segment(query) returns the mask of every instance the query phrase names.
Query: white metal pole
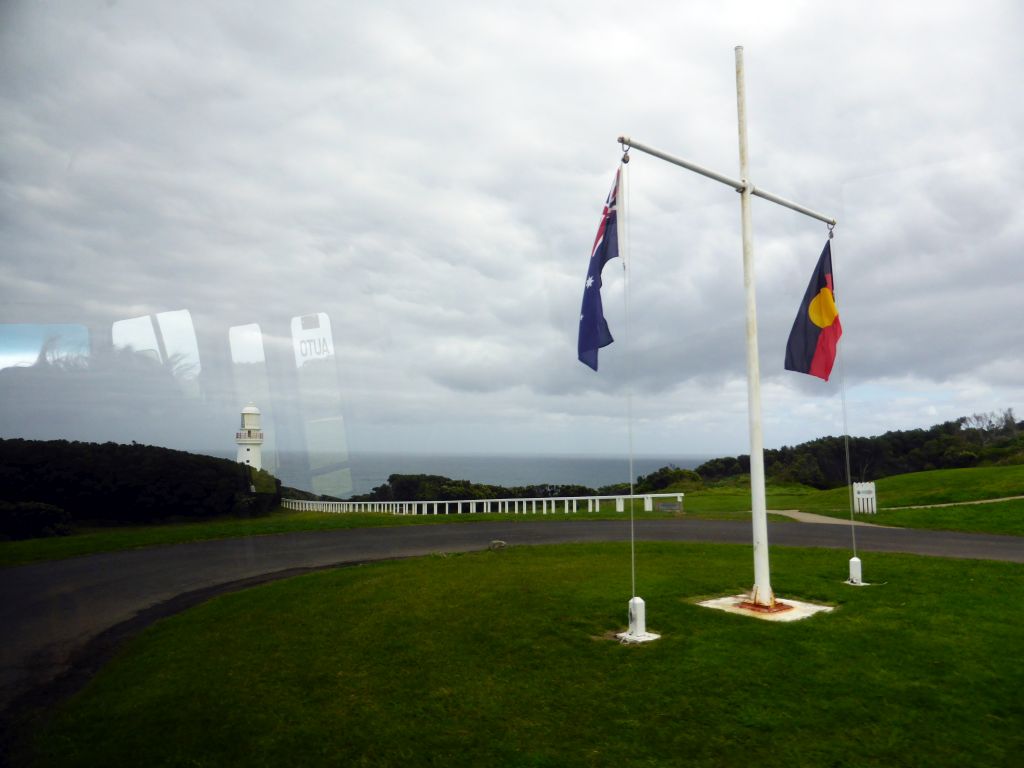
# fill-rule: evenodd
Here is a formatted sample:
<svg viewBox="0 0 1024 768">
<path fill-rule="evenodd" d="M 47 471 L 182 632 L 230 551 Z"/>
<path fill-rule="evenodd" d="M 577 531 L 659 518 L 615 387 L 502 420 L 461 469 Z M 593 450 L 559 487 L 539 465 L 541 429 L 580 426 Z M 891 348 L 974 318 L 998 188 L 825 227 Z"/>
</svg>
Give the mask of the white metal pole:
<svg viewBox="0 0 1024 768">
<path fill-rule="evenodd" d="M 742 192 L 745 184 L 741 181 L 702 166 L 694 162 L 666 153 L 637 141 L 626 135 L 620 135 L 617 140 L 621 145 L 632 148 L 717 181 Z M 792 201 L 759 188 L 755 185 L 749 184 L 751 195 L 770 201 L 828 224 L 835 226 L 837 222 L 834 218 L 801 205 Z"/>
<path fill-rule="evenodd" d="M 756 303 L 750 206 L 751 196 L 757 196 L 834 226 L 836 219 L 755 187 L 749 178 L 743 58 L 743 47 L 738 45 L 735 49 L 741 180 L 737 180 L 704 167 L 637 142 L 624 135 L 618 137 L 619 144 L 628 146 L 732 187 L 741 193 L 741 207 L 746 315 L 748 382 L 748 412 L 750 439 L 750 465 L 752 500 L 752 520 L 755 563 L 755 581 L 750 600 L 758 606 L 775 608 L 774 596 L 770 583 L 768 549 L 759 366 L 757 338 Z M 623 497 L 616 497 L 616 512 L 622 512 Z"/>
<path fill-rule="evenodd" d="M 746 303 L 746 339 L 748 378 L 748 411 L 750 442 L 750 468 L 755 581 L 750 601 L 757 605 L 770 607 L 774 606 L 774 596 L 770 583 L 763 448 L 756 305 L 750 201 L 752 186 L 749 181 L 749 171 L 743 57 L 743 46 L 736 46 L 735 51 L 740 167 L 742 187 L 741 206 L 744 280 Z"/>
</svg>

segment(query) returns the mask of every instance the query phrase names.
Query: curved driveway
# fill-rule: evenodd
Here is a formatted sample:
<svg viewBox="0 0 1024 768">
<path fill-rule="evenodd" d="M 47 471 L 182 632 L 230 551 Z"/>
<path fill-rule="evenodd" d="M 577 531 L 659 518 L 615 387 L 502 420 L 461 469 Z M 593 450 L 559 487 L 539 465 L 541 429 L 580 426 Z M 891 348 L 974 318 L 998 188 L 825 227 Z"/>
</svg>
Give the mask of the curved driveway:
<svg viewBox="0 0 1024 768">
<path fill-rule="evenodd" d="M 571 521 L 503 522 L 404 526 L 301 533 L 212 541 L 101 554 L 0 570 L 0 712 L 22 694 L 29 694 L 72 669 L 85 678 L 107 658 L 119 642 L 153 621 L 223 592 L 311 569 L 443 552 L 462 552 L 486 549 L 494 539 L 518 545 L 628 540 L 628 523 L 621 521 L 589 521 L 577 519 Z M 1024 562 L 1024 538 L 879 527 L 857 527 L 858 550 Z M 749 522 L 673 519 L 637 521 L 637 538 L 643 540 L 751 543 Z M 768 525 L 770 544 L 849 549 L 851 536 L 847 526 L 786 523 Z"/>
</svg>

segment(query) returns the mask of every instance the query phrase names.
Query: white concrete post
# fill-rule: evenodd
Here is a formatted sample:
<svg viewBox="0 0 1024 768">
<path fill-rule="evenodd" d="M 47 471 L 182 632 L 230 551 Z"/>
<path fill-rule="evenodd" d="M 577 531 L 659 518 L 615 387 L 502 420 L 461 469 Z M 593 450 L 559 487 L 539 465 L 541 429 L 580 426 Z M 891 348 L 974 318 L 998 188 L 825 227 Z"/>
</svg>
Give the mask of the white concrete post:
<svg viewBox="0 0 1024 768">
<path fill-rule="evenodd" d="M 652 641 L 657 639 L 661 636 L 646 631 L 645 601 L 641 598 L 635 595 L 629 602 L 629 630 L 625 633 L 621 633 L 616 636 L 621 640 L 630 643 L 639 643 Z"/>
<path fill-rule="evenodd" d="M 641 597 L 633 597 L 629 602 L 629 626 L 630 634 L 639 635 L 643 635 L 646 631 L 645 602 Z"/>
<path fill-rule="evenodd" d="M 862 565 L 861 560 L 857 557 L 852 557 L 849 562 L 849 584 L 860 585 L 862 582 Z"/>
</svg>

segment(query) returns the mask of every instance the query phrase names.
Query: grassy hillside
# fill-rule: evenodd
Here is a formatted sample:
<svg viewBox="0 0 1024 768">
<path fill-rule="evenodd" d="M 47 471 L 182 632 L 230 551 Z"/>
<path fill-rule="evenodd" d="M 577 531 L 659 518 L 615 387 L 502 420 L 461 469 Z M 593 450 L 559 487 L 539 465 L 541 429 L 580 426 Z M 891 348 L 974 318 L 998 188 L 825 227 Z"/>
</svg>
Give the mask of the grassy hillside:
<svg viewBox="0 0 1024 768">
<path fill-rule="evenodd" d="M 938 470 L 900 475 L 882 479 L 876 482 L 879 506 L 883 508 L 964 502 L 1024 495 L 1024 465 Z M 768 482 L 767 499 L 769 509 L 794 509 L 816 513 L 849 512 L 849 491 L 847 487 L 822 490 L 796 484 L 775 484 Z M 686 509 L 691 512 L 742 510 L 750 510 L 749 476 L 742 476 L 701 487 L 679 486 L 679 490 L 686 490 Z M 675 486 L 667 490 L 677 490 Z"/>
<path fill-rule="evenodd" d="M 876 481 L 879 507 L 885 508 L 915 505 L 941 504 L 1024 495 L 1024 465 L 937 470 L 893 476 Z M 797 508 L 808 511 L 849 510 L 848 491 L 845 487 L 823 491 L 808 491 L 802 494 L 785 493 L 775 494 L 774 508 Z"/>
<path fill-rule="evenodd" d="M 1024 465 L 938 470 L 894 476 L 876 481 L 879 509 L 876 515 L 855 515 L 855 519 L 884 525 L 1017 535 L 1024 535 L 1024 500 L 975 505 L 966 503 L 944 508 L 920 509 L 892 509 L 917 505 L 951 504 L 1024 495 Z M 845 487 L 821 491 L 806 486 L 769 484 L 767 488 L 768 509 L 792 509 L 847 519 L 850 513 L 849 489 Z M 699 513 L 712 513 L 750 509 L 749 477 L 741 477 L 688 492 L 686 499 L 687 510 Z"/>
</svg>

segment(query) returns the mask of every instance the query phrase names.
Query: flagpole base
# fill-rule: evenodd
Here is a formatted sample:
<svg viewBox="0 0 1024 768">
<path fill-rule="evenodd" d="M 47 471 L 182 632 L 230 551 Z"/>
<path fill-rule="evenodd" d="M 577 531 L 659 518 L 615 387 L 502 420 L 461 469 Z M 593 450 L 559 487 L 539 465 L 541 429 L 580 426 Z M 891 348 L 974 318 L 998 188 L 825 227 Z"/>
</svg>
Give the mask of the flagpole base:
<svg viewBox="0 0 1024 768">
<path fill-rule="evenodd" d="M 746 600 L 739 603 L 737 607 L 743 610 L 766 614 L 779 613 L 792 610 L 793 606 L 778 600 L 773 600 L 771 604 L 765 605 Z"/>
<path fill-rule="evenodd" d="M 654 641 L 661 638 L 660 634 L 646 632 L 639 635 L 637 635 L 627 632 L 616 634 L 616 638 L 620 640 L 624 644 L 636 644 Z"/>
<path fill-rule="evenodd" d="M 770 587 L 763 588 L 756 582 L 750 592 L 745 599 L 739 602 L 736 607 L 740 609 L 763 614 L 781 613 L 792 608 L 789 604 L 776 600 L 774 593 Z"/>
<path fill-rule="evenodd" d="M 833 610 L 834 606 L 815 604 L 790 598 L 784 603 L 775 600 L 774 606 L 768 606 L 752 603 L 748 594 L 741 594 L 728 597 L 717 598 L 698 602 L 699 606 L 720 610 L 730 613 L 773 622 L 789 622 L 801 620 L 822 612 L 828 613 Z"/>
<path fill-rule="evenodd" d="M 615 635 L 621 642 L 631 644 L 648 642 L 659 639 L 660 635 L 646 631 L 645 620 L 645 603 L 642 598 L 634 596 L 629 602 L 629 631 Z"/>
</svg>

